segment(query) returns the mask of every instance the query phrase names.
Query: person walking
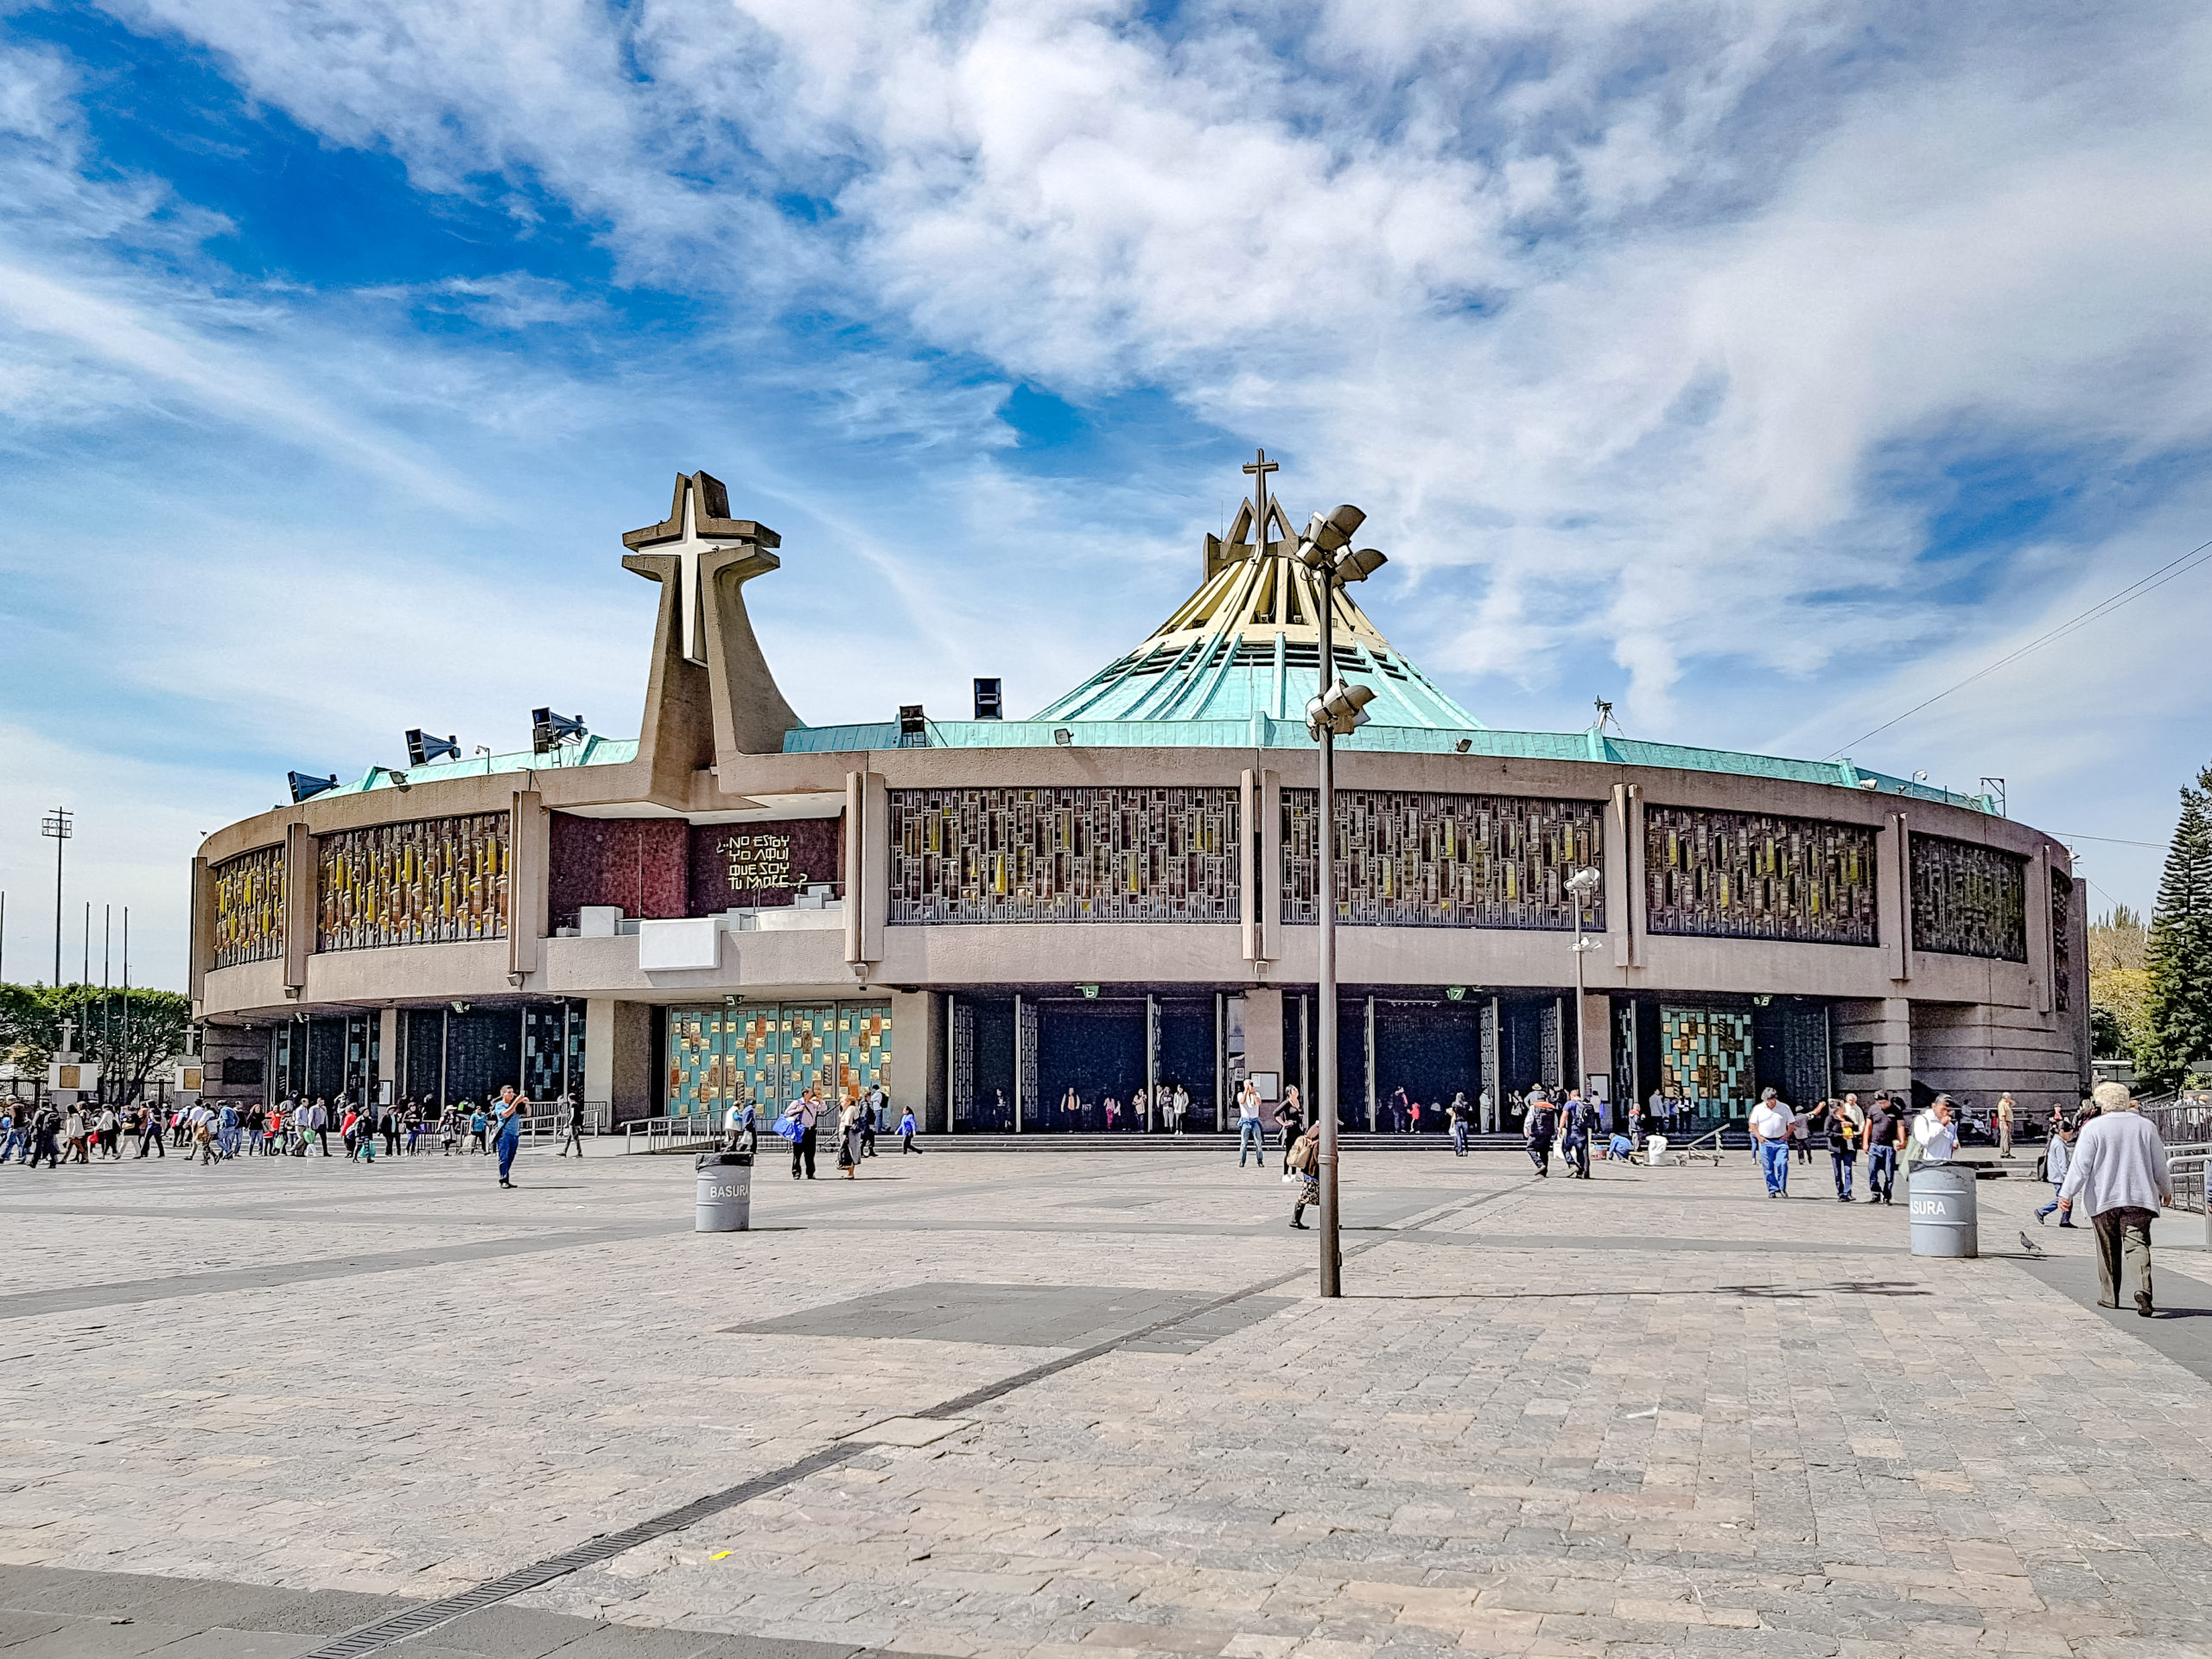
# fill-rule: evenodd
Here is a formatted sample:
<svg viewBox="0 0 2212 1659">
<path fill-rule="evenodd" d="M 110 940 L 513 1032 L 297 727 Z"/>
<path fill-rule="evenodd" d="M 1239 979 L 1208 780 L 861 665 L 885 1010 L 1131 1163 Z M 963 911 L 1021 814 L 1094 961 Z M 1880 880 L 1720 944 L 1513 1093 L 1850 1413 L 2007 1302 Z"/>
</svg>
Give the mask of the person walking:
<svg viewBox="0 0 2212 1659">
<path fill-rule="evenodd" d="M 10 1102 L 0 1103 L 0 1164 L 5 1164 L 12 1157 L 22 1155 L 27 1158 L 28 1138 L 21 1122 L 22 1116 L 28 1116 L 27 1111 Z"/>
<path fill-rule="evenodd" d="M 1858 1153 L 1866 1126 L 1866 1116 L 1854 1095 L 1849 1095 L 1840 1103 L 1831 1104 L 1827 1117 L 1828 1146 L 1831 1156 L 1837 1199 L 1840 1202 L 1855 1202 L 1854 1184 Z"/>
<path fill-rule="evenodd" d="M 1790 1143 L 1799 1163 L 1809 1166 L 1812 1162 L 1813 1140 L 1815 1120 L 1824 1116 L 1825 1102 L 1805 1113 L 1793 1115 L 1790 1134 Z"/>
<path fill-rule="evenodd" d="M 855 1179 L 858 1164 L 862 1155 L 863 1138 L 861 1122 L 865 1109 L 859 1100 L 845 1102 L 839 1112 L 836 1165 L 845 1179 Z"/>
<path fill-rule="evenodd" d="M 1301 1135 L 1291 1150 L 1292 1170 L 1298 1182 L 1290 1223 L 1291 1229 L 1308 1230 L 1302 1220 L 1303 1211 L 1309 1206 L 1318 1206 L 1319 1196 L 1319 1147 L 1321 1128 L 1318 1121 Z"/>
<path fill-rule="evenodd" d="M 1862 1138 L 1866 1148 L 1867 1196 L 1870 1204 L 1891 1205 L 1898 1152 L 1904 1138 L 1904 1122 L 1892 1099 L 1886 1093 L 1877 1096 Z"/>
<path fill-rule="evenodd" d="M 860 1157 L 873 1158 L 876 1156 L 875 1144 L 879 1130 L 877 1112 L 881 1098 L 880 1090 L 861 1096 L 858 1102 L 858 1142 Z"/>
<path fill-rule="evenodd" d="M 904 1110 L 897 1130 L 901 1141 L 901 1154 L 920 1154 L 921 1149 L 914 1144 L 918 1128 L 913 1109 L 910 1107 Z"/>
<path fill-rule="evenodd" d="M 530 1109 L 530 1101 L 518 1092 L 513 1084 L 502 1085 L 495 1109 L 499 1187 L 509 1190 L 516 1186 L 510 1177 L 521 1133 Z"/>
<path fill-rule="evenodd" d="M 1563 1157 L 1570 1179 L 1590 1179 L 1590 1147 L 1592 1137 L 1599 1127 L 1600 1117 L 1593 1103 L 1585 1099 L 1578 1088 L 1570 1090 L 1561 1112 Z"/>
<path fill-rule="evenodd" d="M 1266 1160 L 1262 1115 L 1262 1104 L 1255 1084 L 1249 1078 L 1240 1085 L 1237 1100 L 1239 1144 L 1238 1169 L 1244 1167 L 1248 1151 L 1262 1173 Z"/>
<path fill-rule="evenodd" d="M 814 1090 L 810 1087 L 788 1110 L 793 1130 L 791 1138 L 792 1152 L 791 1176 L 795 1180 L 801 1179 L 803 1163 L 804 1179 L 815 1179 L 817 1125 L 821 1109 L 815 1097 Z"/>
<path fill-rule="evenodd" d="M 1468 1112 L 1464 1093 L 1458 1093 L 1446 1109 L 1446 1116 L 1455 1157 L 1465 1158 L 1468 1155 Z"/>
<path fill-rule="evenodd" d="M 2153 1317 L 2151 1228 L 2159 1208 L 2171 1206 L 2174 1192 L 2168 1157 L 2161 1138 L 2125 1084 L 2108 1081 L 2092 1090 L 2097 1116 L 2078 1131 L 2061 1191 L 2062 1198 L 2088 1210 L 2096 1236 L 2101 1307 L 2119 1308 L 2123 1276 L 2131 1283 L 2135 1312 L 2144 1318 Z"/>
<path fill-rule="evenodd" d="M 323 1097 L 316 1097 L 308 1110 L 308 1133 L 318 1147 L 321 1156 L 327 1158 L 333 1155 L 329 1147 L 330 1112 Z"/>
<path fill-rule="evenodd" d="M 1540 1177 L 1548 1179 L 1548 1161 L 1558 1124 L 1558 1114 L 1541 1088 L 1533 1086 L 1528 1092 L 1524 1133 L 1528 1153 Z"/>
<path fill-rule="evenodd" d="M 2035 1211 L 2039 1224 L 2044 1224 L 2053 1211 L 2062 1211 L 2059 1226 L 2068 1229 L 2075 1228 L 2063 1191 L 2074 1143 L 2082 1125 L 2097 1115 L 2093 1102 L 2082 1102 L 2082 1116 L 2069 1128 L 2054 1112 L 2051 1132 L 2048 1140 L 2045 1158 L 2045 1175 L 2054 1190 L 2051 1202 Z"/>
<path fill-rule="evenodd" d="M 2012 1096 L 2007 1092 L 2000 1094 L 1995 1108 L 1995 1129 L 2000 1159 L 2009 1160 L 2012 1154 L 2016 1105 Z"/>
<path fill-rule="evenodd" d="M 1185 1124 L 1191 1109 L 1192 1098 L 1187 1090 L 1179 1081 L 1174 1087 L 1172 1100 L 1171 1122 L 1171 1133 L 1179 1135 L 1185 1132 Z"/>
<path fill-rule="evenodd" d="M 1287 1091 L 1284 1099 L 1279 1103 L 1274 1119 L 1279 1135 L 1283 1182 L 1289 1183 L 1294 1179 L 1294 1172 L 1291 1169 L 1290 1157 L 1297 1139 L 1305 1127 L 1294 1087 Z"/>
<path fill-rule="evenodd" d="M 1770 1198 L 1786 1198 L 1789 1173 L 1789 1154 L 1793 1126 L 1796 1120 L 1787 1106 L 1779 1100 L 1776 1089 L 1763 1089 L 1758 1103 L 1751 1114 L 1748 1127 L 1752 1137 Z"/>
</svg>

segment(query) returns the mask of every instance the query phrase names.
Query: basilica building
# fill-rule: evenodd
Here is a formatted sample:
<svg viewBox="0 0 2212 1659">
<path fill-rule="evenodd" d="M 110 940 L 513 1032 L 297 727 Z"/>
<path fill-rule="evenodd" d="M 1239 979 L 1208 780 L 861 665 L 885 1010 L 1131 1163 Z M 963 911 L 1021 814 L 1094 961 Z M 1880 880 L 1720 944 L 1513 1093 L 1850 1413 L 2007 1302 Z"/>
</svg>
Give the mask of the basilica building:
<svg viewBox="0 0 2212 1659">
<path fill-rule="evenodd" d="M 2063 844 L 1972 798 L 1852 766 L 1630 741 L 1602 728 L 1561 734 L 1490 730 L 1408 660 L 1345 592 L 1325 596 L 1264 488 L 1204 550 L 1198 586 L 1154 632 L 1027 720 L 1001 719 L 995 682 L 978 682 L 974 717 L 810 727 L 784 699 L 748 620 L 746 585 L 779 569 L 776 533 L 731 513 L 724 486 L 704 472 L 678 477 L 667 518 L 623 536 L 625 568 L 660 588 L 640 734 L 610 740 L 541 710 L 532 751 L 464 759 L 418 735 L 410 766 L 296 785 L 296 801 L 213 834 L 194 860 L 192 986 L 212 1096 L 478 1100 L 511 1082 L 537 1100 L 580 1099 L 604 1122 L 713 1117 L 741 1099 L 773 1108 L 810 1085 L 838 1098 L 879 1085 L 933 1133 L 1158 1132 L 1179 1098 L 1185 1131 L 1216 1128 L 1243 1080 L 1312 1103 L 1316 1021 L 1316 748 L 1303 713 L 1320 672 L 1320 606 L 1330 603 L 1334 671 L 1374 693 L 1366 725 L 1338 745 L 1334 810 L 1343 1122 L 1402 1128 L 1411 1103 L 1505 1101 L 1536 1082 L 1688 1102 L 1703 1120 L 1742 1116 L 1764 1085 L 1795 1102 L 1882 1089 L 2071 1103 L 2088 1080 L 2084 899 Z"/>
</svg>

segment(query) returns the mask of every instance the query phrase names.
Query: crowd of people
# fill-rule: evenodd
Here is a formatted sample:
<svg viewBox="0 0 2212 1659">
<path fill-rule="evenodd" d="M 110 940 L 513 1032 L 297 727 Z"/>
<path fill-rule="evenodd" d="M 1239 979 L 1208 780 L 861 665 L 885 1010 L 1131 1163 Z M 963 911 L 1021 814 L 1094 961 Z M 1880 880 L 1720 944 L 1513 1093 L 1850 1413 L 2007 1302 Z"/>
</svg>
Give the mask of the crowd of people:
<svg viewBox="0 0 2212 1659">
<path fill-rule="evenodd" d="M 27 1167 L 168 1156 L 172 1152 L 211 1166 L 245 1156 L 341 1157 L 370 1165 L 379 1156 L 480 1154 L 500 1157 L 502 1185 L 510 1185 L 513 1150 L 532 1108 L 511 1085 L 486 1103 L 412 1100 L 381 1104 L 292 1096 L 273 1103 L 193 1101 L 188 1103 L 48 1102 L 36 1105 L 0 1098 L 0 1165 L 14 1160 Z M 582 1155 L 581 1103 L 562 1103 L 566 1130 L 560 1154 Z"/>
</svg>

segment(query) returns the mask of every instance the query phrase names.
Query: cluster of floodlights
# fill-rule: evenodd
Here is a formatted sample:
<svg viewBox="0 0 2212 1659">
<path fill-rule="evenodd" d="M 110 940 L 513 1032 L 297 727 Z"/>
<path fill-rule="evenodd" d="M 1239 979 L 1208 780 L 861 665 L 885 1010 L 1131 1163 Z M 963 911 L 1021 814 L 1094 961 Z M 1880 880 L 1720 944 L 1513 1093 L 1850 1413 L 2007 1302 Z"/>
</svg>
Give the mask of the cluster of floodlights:
<svg viewBox="0 0 2212 1659">
<path fill-rule="evenodd" d="M 548 755 L 565 743 L 581 742 L 589 733 L 582 716 L 563 716 L 543 706 L 531 711 L 533 753 Z M 418 769 L 446 760 L 462 760 L 456 734 L 442 737 L 419 728 L 408 729 L 405 735 L 409 769 Z M 304 774 L 295 771 L 287 774 L 291 800 L 295 805 L 338 785 L 338 776 Z M 410 786 L 407 771 L 395 771 L 389 774 L 391 783 L 403 790 Z M 488 757 L 492 751 L 480 745 L 476 753 Z"/>
<path fill-rule="evenodd" d="M 1331 589 L 1365 579 L 1387 562 L 1385 554 L 1373 548 L 1351 550 L 1350 538 L 1365 520 L 1363 510 L 1345 503 L 1327 515 L 1313 514 L 1300 541 L 1294 556 L 1322 579 L 1325 588 Z M 1338 673 L 1325 691 L 1308 701 L 1306 707 L 1308 730 L 1318 741 L 1325 729 L 1338 736 L 1348 736 L 1370 719 L 1364 709 L 1376 694 L 1370 687 L 1349 683 Z"/>
</svg>

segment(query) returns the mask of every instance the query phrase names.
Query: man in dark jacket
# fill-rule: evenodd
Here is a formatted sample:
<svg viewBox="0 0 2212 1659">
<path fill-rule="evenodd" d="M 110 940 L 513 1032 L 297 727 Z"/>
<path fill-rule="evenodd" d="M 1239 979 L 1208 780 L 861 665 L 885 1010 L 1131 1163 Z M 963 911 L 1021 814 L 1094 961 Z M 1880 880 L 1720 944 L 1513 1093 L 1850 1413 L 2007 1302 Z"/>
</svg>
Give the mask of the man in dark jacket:
<svg viewBox="0 0 2212 1659">
<path fill-rule="evenodd" d="M 1561 1113 L 1562 1151 L 1571 1178 L 1590 1179 L 1590 1147 L 1592 1137 L 1600 1128 L 1601 1118 L 1595 1103 L 1584 1098 L 1578 1089 L 1570 1090 Z"/>
<path fill-rule="evenodd" d="M 1528 1151 L 1540 1177 L 1548 1178 L 1548 1160 L 1559 1123 L 1559 1111 L 1541 1088 L 1534 1088 L 1529 1092 L 1525 1127 Z"/>
</svg>

